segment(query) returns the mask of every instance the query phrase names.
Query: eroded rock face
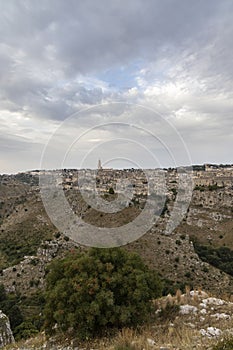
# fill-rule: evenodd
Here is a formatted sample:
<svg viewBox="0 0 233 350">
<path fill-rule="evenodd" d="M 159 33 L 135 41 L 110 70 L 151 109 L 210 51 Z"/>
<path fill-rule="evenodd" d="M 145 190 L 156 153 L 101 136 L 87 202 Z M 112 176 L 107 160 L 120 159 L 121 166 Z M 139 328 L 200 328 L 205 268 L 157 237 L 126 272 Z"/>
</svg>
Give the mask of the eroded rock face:
<svg viewBox="0 0 233 350">
<path fill-rule="evenodd" d="M 0 309 L 0 348 L 1 348 L 10 343 L 14 342 L 14 339 L 10 325 L 10 323 L 8 318 Z"/>
</svg>

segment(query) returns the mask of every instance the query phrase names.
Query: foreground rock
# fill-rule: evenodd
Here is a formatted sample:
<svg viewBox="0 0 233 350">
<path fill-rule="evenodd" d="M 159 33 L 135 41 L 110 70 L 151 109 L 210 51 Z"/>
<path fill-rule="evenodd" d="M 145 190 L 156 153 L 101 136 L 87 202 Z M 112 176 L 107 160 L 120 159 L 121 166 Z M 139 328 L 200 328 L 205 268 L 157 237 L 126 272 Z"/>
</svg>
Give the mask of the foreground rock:
<svg viewBox="0 0 233 350">
<path fill-rule="evenodd" d="M 190 290 L 187 286 L 185 295 L 178 291 L 175 296 L 170 295 L 154 301 L 157 318 L 141 332 L 137 332 L 131 329 L 123 329 L 112 338 L 94 339 L 80 345 L 77 339 L 71 339 L 66 334 L 62 340 L 57 337 L 46 339 L 44 332 L 35 337 L 7 347 L 7 350 L 76 350 L 115 350 L 118 348 L 131 348 L 137 350 L 145 349 L 158 350 L 212 350 L 217 343 L 226 337 L 233 337 L 233 304 L 230 300 L 213 297 L 201 290 Z M 161 315 L 161 311 L 167 308 L 168 313 L 164 319 Z M 179 306 L 176 308 L 171 308 L 174 306 Z M 174 314 L 171 313 L 175 310 Z"/>
<path fill-rule="evenodd" d="M 10 323 L 8 318 L 0 309 L 0 348 L 4 347 L 4 346 L 13 342 L 14 342 L 14 339 L 10 325 Z"/>
</svg>

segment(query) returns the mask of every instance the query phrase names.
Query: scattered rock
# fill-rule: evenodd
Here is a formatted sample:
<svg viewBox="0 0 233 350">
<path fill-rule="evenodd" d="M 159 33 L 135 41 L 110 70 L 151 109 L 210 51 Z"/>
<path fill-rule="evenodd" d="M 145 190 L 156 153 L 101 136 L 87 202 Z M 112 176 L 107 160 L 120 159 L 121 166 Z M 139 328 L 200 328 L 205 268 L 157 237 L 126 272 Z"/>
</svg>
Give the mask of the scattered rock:
<svg viewBox="0 0 233 350">
<path fill-rule="evenodd" d="M 154 346 L 155 345 L 155 341 L 153 339 L 147 338 L 147 342 L 149 346 Z"/>
<path fill-rule="evenodd" d="M 198 309 L 197 308 L 197 307 L 190 305 L 186 304 L 188 305 L 181 305 L 180 308 L 180 313 L 183 315 L 192 313 L 196 313 Z"/>
<path fill-rule="evenodd" d="M 201 329 L 200 332 L 203 336 L 206 336 L 210 338 L 215 337 L 219 337 L 222 333 L 223 332 L 219 329 L 215 327 L 209 327 L 205 330 L 206 329 Z"/>
</svg>

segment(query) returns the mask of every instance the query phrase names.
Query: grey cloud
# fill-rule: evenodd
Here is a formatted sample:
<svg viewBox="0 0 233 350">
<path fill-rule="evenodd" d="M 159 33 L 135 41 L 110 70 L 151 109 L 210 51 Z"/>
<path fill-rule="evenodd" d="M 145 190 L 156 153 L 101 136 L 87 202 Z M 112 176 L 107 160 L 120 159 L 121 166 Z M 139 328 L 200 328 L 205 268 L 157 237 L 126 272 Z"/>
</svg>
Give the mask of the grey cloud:
<svg viewBox="0 0 233 350">
<path fill-rule="evenodd" d="M 18 156 L 24 152 L 32 151 L 35 152 L 41 151 L 43 147 L 43 145 L 37 142 L 33 142 L 23 137 L 10 134 L 3 134 L 5 135 L 0 135 L 0 152 L 2 157 L 5 157 L 6 155 L 13 154 L 17 157 L 18 154 Z"/>
<path fill-rule="evenodd" d="M 43 145 L 37 142 L 32 142 L 23 137 L 18 136 L 9 134 L 0 135 L 0 146 L 1 168 L 0 173 L 14 173 L 19 171 L 23 171 L 31 169 L 40 169 L 40 163 L 41 153 L 43 149 Z"/>
<path fill-rule="evenodd" d="M 184 44 L 189 39 L 193 40 L 211 24 L 211 20 L 223 6 L 217 1 L 200 1 L 190 2 L 178 0 L 153 1 L 131 0 L 126 3 L 119 1 L 105 1 L 97 2 L 93 0 L 81 1 L 71 0 L 67 2 L 59 0 L 42 1 L 36 4 L 29 1 L 22 1 L 15 2 L 10 1 L 3 4 L 3 20 L 2 41 L 7 43 L 16 49 L 20 49 L 36 63 L 44 61 L 47 68 L 53 65 L 60 67 L 69 74 L 85 73 L 108 67 L 113 64 L 123 64 L 136 56 L 145 57 L 156 54 L 159 47 L 169 44 L 173 46 Z M 45 49 L 50 46 L 54 47 L 54 59 L 50 61 L 51 57 Z"/>
<path fill-rule="evenodd" d="M 1 82 L 2 86 L 2 95 L 5 101 L 10 100 L 19 110 L 24 107 L 32 114 L 53 118 L 61 119 L 74 111 L 72 106 L 100 103 L 103 99 L 109 97 L 104 95 L 101 89 L 95 88 L 89 90 L 84 87 L 78 85 L 67 91 L 60 91 L 54 88 L 53 93 L 57 93 L 57 98 L 50 98 L 51 90 L 64 79 L 73 79 L 79 74 L 90 74 L 117 65 L 123 65 L 135 59 L 145 59 L 155 61 L 164 54 L 172 56 L 176 53 L 179 57 L 180 52 L 191 45 L 199 49 L 199 45 L 205 47 L 206 42 L 217 33 L 219 38 L 219 45 L 224 45 L 221 40 L 222 31 L 226 38 L 229 48 L 230 31 L 223 28 L 225 21 L 219 22 L 218 13 L 227 14 L 232 7 L 230 2 L 213 0 L 189 2 L 182 0 L 153 1 L 131 0 L 126 3 L 119 1 L 105 1 L 97 2 L 93 0 L 79 1 L 44 0 L 39 3 L 34 3 L 28 0 L 17 1 L 2 2 L 2 28 L 0 36 L 2 42 L 0 59 L 2 70 Z M 216 69 L 220 64 L 216 61 Z"/>
<path fill-rule="evenodd" d="M 67 117 L 77 111 L 103 102 L 122 101 L 145 104 L 158 109 L 165 118 L 178 113 L 182 108 L 186 108 L 188 121 L 184 118 L 177 124 L 184 135 L 195 143 L 200 135 L 201 139 L 207 138 L 211 142 L 216 131 L 228 135 L 228 144 L 232 139 L 232 112 L 233 70 L 232 66 L 233 50 L 232 40 L 233 34 L 233 24 L 232 20 L 233 2 L 229 0 L 188 1 L 184 0 L 144 0 L 112 1 L 104 0 L 97 2 L 93 0 L 55 0 L 34 2 L 30 0 L 8 1 L 1 0 L 0 61 L 0 97 L 1 109 L 19 113 L 23 117 L 48 120 L 62 121 Z M 138 61 L 148 69 L 147 73 L 133 72 L 136 87 L 136 76 L 141 74 L 140 78 L 144 80 L 144 85 L 138 87 L 138 93 L 134 95 L 129 92 L 112 88 L 111 81 L 105 84 L 94 80 L 89 83 L 85 81 L 94 75 L 99 76 L 105 71 L 115 67 L 131 65 Z M 177 97 L 162 90 L 149 98 L 145 91 L 148 87 L 156 85 L 157 81 L 163 87 L 170 83 L 184 85 L 185 90 Z M 30 145 L 24 140 L 2 135 L 1 144 L 7 151 L 30 149 Z M 93 115 L 88 112 L 82 114 L 78 120 L 80 127 L 88 127 L 96 123 L 109 121 L 109 115 L 105 113 Z M 146 115 L 143 122 L 136 116 L 132 117 L 126 114 L 128 120 L 147 125 L 153 123 L 153 119 Z M 111 111 L 112 115 L 120 119 L 122 112 L 120 105 L 113 105 Z M 196 112 L 202 121 L 196 124 L 191 121 Z"/>
</svg>

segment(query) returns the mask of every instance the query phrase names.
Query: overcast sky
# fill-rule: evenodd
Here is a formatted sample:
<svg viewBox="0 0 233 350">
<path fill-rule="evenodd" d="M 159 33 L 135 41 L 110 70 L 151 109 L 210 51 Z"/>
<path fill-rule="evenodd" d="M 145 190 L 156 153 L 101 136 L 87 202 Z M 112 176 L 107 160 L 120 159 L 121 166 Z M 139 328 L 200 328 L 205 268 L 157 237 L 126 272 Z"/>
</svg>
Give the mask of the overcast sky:
<svg viewBox="0 0 233 350">
<path fill-rule="evenodd" d="M 172 166 L 191 163 L 232 163 L 233 127 L 233 0 L 227 0 L 87 0 L 39 0 L 0 0 L 1 9 L 0 34 L 0 173 L 9 173 L 44 167 L 54 168 L 67 167 L 96 167 L 99 157 L 106 166 L 121 167 L 143 167 Z"/>
</svg>

